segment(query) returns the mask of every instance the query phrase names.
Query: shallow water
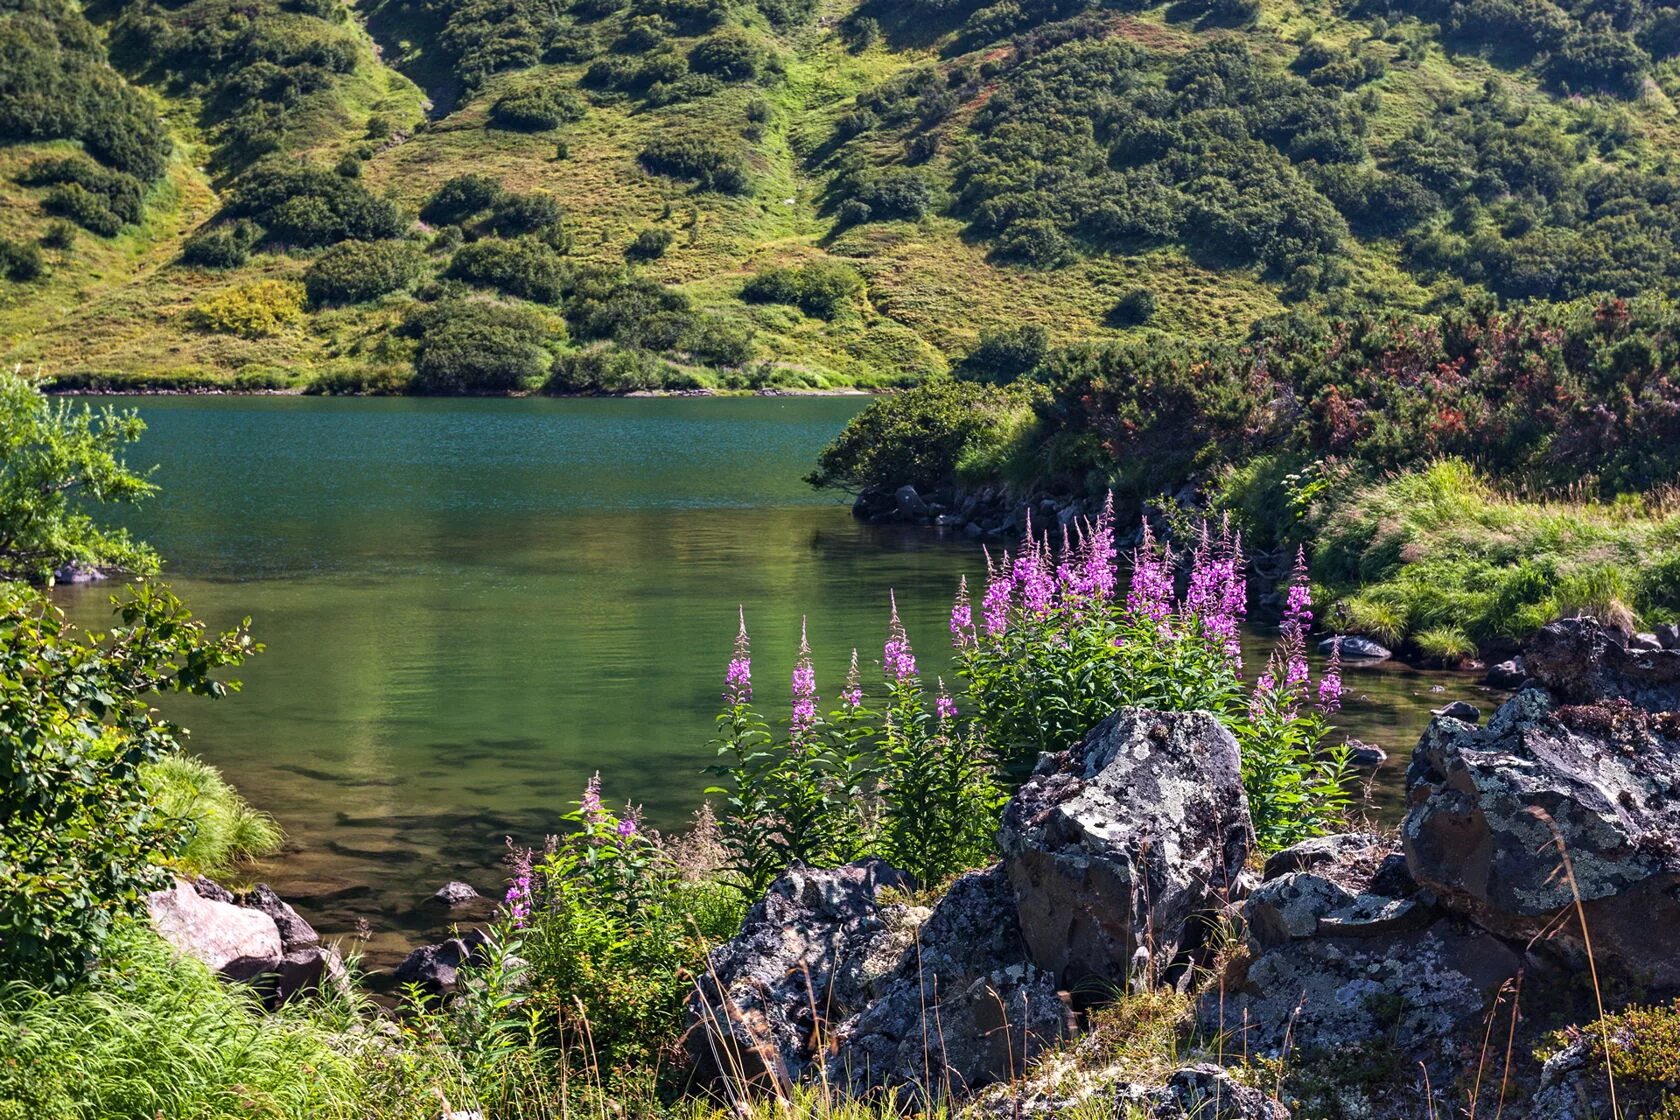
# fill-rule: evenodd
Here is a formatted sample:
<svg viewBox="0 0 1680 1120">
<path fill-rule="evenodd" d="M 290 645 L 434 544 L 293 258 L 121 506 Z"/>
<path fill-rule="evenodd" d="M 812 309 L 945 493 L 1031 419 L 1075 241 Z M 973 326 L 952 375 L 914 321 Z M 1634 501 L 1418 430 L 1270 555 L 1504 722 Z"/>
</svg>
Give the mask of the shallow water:
<svg viewBox="0 0 1680 1120">
<path fill-rule="evenodd" d="M 984 565 L 974 542 L 857 524 L 837 497 L 813 492 L 799 480 L 818 450 L 864 402 L 847 398 L 568 400 L 345 400 L 273 397 L 184 397 L 135 400 L 150 427 L 135 461 L 157 464 L 162 493 L 129 522 L 166 556 L 168 579 L 201 616 L 224 625 L 248 614 L 267 651 L 244 669 L 245 690 L 222 703 L 190 702 L 171 711 L 195 731 L 190 744 L 286 827 L 289 849 L 261 872 L 331 935 L 371 923 L 370 961 L 388 960 L 438 917 L 414 906 L 449 877 L 495 890 L 504 837 L 531 842 L 552 831 L 592 771 L 601 771 L 609 800 L 635 799 L 659 827 L 680 826 L 707 784 L 708 742 L 740 604 L 747 610 L 761 697 L 779 703 L 804 616 L 825 696 L 834 694 L 852 645 L 878 659 L 891 588 L 927 666 L 946 645 L 945 614 L 959 572 L 975 578 Z M 1352 672 L 1345 730 L 1391 751 L 1374 787 L 1386 814 L 1396 810 L 1405 757 L 1435 705 L 1474 691 L 1470 678 L 1391 667 Z M 64 589 L 59 594 L 82 621 L 98 621 L 109 589 Z"/>
</svg>

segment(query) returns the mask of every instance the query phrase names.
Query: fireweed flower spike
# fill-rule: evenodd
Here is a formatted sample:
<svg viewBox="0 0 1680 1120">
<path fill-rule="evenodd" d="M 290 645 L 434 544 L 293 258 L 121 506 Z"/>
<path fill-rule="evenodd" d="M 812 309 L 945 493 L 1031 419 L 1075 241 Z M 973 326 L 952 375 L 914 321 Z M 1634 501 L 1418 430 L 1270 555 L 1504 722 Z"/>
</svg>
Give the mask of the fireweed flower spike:
<svg viewBox="0 0 1680 1120">
<path fill-rule="evenodd" d="M 529 849 L 514 849 L 509 838 L 510 860 L 512 875 L 503 903 L 503 911 L 515 928 L 522 928 L 530 915 L 533 895 L 531 853 Z"/>
<path fill-rule="evenodd" d="M 952 635 L 953 646 L 960 650 L 974 644 L 975 639 L 971 606 L 965 575 L 959 577 L 959 588 L 951 611 L 949 627 Z"/>
<path fill-rule="evenodd" d="M 592 823 L 602 815 L 601 783 L 600 772 L 596 772 L 587 783 L 580 802 L 580 810 L 585 820 Z"/>
<path fill-rule="evenodd" d="M 748 635 L 744 620 L 744 606 L 740 611 L 740 625 L 732 657 L 727 667 L 725 697 L 732 705 L 748 703 L 752 698 L 751 673 Z"/>
<path fill-rule="evenodd" d="M 895 593 L 890 593 L 891 615 L 889 626 L 889 636 L 883 648 L 883 670 L 890 681 L 899 682 L 915 677 L 917 673 L 916 663 L 904 628 L 897 613 Z"/>
<path fill-rule="evenodd" d="M 1114 561 L 1117 554 L 1114 537 L 1113 495 L 1110 491 L 1105 500 L 1104 508 L 1084 541 L 1081 579 L 1082 591 L 1091 597 L 1104 600 L 1111 598 L 1114 592 L 1116 580 Z"/>
<path fill-rule="evenodd" d="M 1340 643 L 1339 638 L 1333 643 L 1330 659 L 1318 686 L 1317 695 L 1318 706 L 1323 713 L 1330 714 L 1339 710 L 1344 690 L 1341 673 L 1341 665 L 1339 651 Z"/>
<path fill-rule="evenodd" d="M 1126 603 L 1127 610 L 1157 623 L 1162 622 L 1170 613 L 1173 590 L 1171 551 L 1157 545 L 1147 521 L 1145 519 L 1140 543 L 1134 554 L 1134 566 Z"/>
<path fill-rule="evenodd" d="M 1002 636 L 1007 631 L 1009 610 L 1013 595 L 1013 585 L 1008 554 L 1004 553 L 1001 561 L 994 566 L 990 552 L 986 552 L 988 580 L 982 603 L 983 623 L 986 635 L 993 638 Z"/>
<path fill-rule="evenodd" d="M 851 709 L 856 709 L 861 706 L 863 699 L 858 653 L 856 648 L 852 648 L 850 664 L 844 689 L 841 694 L 842 701 Z"/>
<path fill-rule="evenodd" d="M 1023 609 L 1040 616 L 1048 612 L 1055 593 L 1055 575 L 1051 564 L 1050 549 L 1047 538 L 1042 545 L 1033 535 L 1029 510 L 1024 538 L 1014 564 L 1014 580 L 1020 591 Z"/>
<path fill-rule="evenodd" d="M 942 677 L 938 681 L 938 693 L 936 699 L 936 713 L 942 721 L 954 720 L 958 716 L 958 711 L 954 701 L 946 689 Z"/>
<path fill-rule="evenodd" d="M 1303 641 L 1310 631 L 1313 618 L 1311 595 L 1303 547 L 1298 549 L 1295 565 L 1287 595 L 1282 627 L 1286 633 L 1292 630 L 1299 634 Z"/>
<path fill-rule="evenodd" d="M 790 726 L 791 733 L 797 737 L 809 730 L 815 720 L 817 699 L 814 670 L 811 653 L 807 640 L 805 623 L 802 618 L 801 639 L 798 656 L 791 677 L 792 704 Z"/>
</svg>

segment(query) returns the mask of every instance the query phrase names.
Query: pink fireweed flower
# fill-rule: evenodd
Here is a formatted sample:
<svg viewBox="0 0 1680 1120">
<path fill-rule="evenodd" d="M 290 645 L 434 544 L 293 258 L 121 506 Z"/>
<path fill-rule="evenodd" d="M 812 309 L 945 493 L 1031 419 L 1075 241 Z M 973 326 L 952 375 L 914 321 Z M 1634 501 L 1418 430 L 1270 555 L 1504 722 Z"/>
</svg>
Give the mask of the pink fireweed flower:
<svg viewBox="0 0 1680 1120">
<path fill-rule="evenodd" d="M 601 779 L 598 771 L 588 781 L 579 804 L 581 814 L 586 822 L 593 823 L 599 819 L 603 812 L 601 794 Z"/>
<path fill-rule="evenodd" d="M 627 816 L 618 822 L 615 830 L 618 837 L 623 838 L 628 838 L 635 835 L 638 830 L 638 824 L 634 816 Z"/>
<path fill-rule="evenodd" d="M 1267 670 L 1260 675 L 1256 682 L 1250 697 L 1249 712 L 1251 719 L 1258 720 L 1262 719 L 1276 689 L 1275 679 L 1270 664 Z"/>
<path fill-rule="evenodd" d="M 1313 618 L 1311 594 L 1303 547 L 1298 549 L 1296 562 L 1287 593 L 1282 628 L 1286 633 L 1292 631 L 1299 634 L 1303 640 L 1310 631 Z"/>
<path fill-rule="evenodd" d="M 915 677 L 917 673 L 916 662 L 905 630 L 900 620 L 896 607 L 896 595 L 890 592 L 892 606 L 889 627 L 889 636 L 883 648 L 883 670 L 890 681 L 901 682 Z"/>
<path fill-rule="evenodd" d="M 959 576 L 959 587 L 951 611 L 949 625 L 954 647 L 960 650 L 969 647 L 975 643 L 972 609 L 966 584 L 966 575 Z"/>
<path fill-rule="evenodd" d="M 792 704 L 790 726 L 793 736 L 800 736 L 810 729 L 815 720 L 817 695 L 813 661 L 806 634 L 805 623 L 802 618 L 801 641 L 797 658 L 791 677 Z"/>
<path fill-rule="evenodd" d="M 863 691 L 861 687 L 861 676 L 857 649 L 853 647 L 846 683 L 841 695 L 842 700 L 850 709 L 856 709 L 860 707 L 863 701 Z"/>
<path fill-rule="evenodd" d="M 1010 563 L 1008 553 L 1004 553 L 1001 562 L 994 566 L 991 556 L 986 552 L 988 580 L 982 603 L 983 624 L 986 635 L 993 638 L 1000 637 L 1007 631 L 1009 611 L 1013 596 L 1013 583 L 1010 573 Z"/>
<path fill-rule="evenodd" d="M 1020 592 L 1022 607 L 1033 614 L 1043 615 L 1049 611 L 1056 590 L 1055 576 L 1050 560 L 1048 543 L 1041 544 L 1033 537 L 1029 512 L 1024 538 L 1014 564 L 1014 581 Z"/>
<path fill-rule="evenodd" d="M 946 721 L 955 719 L 958 714 L 958 709 L 953 699 L 946 690 L 943 679 L 939 677 L 938 684 L 938 692 L 935 704 L 937 714 L 940 719 Z"/>
<path fill-rule="evenodd" d="M 1339 710 L 1344 692 L 1339 651 L 1339 637 L 1332 646 L 1331 656 L 1318 686 L 1317 695 L 1318 706 L 1323 713 L 1330 714 Z"/>
<path fill-rule="evenodd" d="M 502 905 L 502 912 L 515 928 L 522 928 L 530 916 L 533 896 L 532 852 L 528 849 L 514 849 L 510 836 L 506 841 L 509 849 L 508 860 L 512 874 Z"/>
<path fill-rule="evenodd" d="M 1114 538 L 1113 494 L 1111 490 L 1105 500 L 1104 508 L 1084 540 L 1081 562 L 1080 583 L 1082 593 L 1092 598 L 1105 600 L 1112 597 L 1116 584 L 1114 561 L 1117 555 Z"/>
<path fill-rule="evenodd" d="M 751 667 L 748 636 L 745 624 L 743 606 L 740 610 L 740 627 L 735 641 L 734 650 L 726 672 L 726 687 L 724 695 L 732 705 L 748 703 L 752 698 Z"/>
<path fill-rule="evenodd" d="M 1142 531 L 1142 538 L 1133 558 L 1134 566 L 1126 603 L 1128 611 L 1158 623 L 1164 621 L 1170 612 L 1173 593 L 1173 572 L 1171 551 L 1157 544 L 1146 519 Z"/>
</svg>

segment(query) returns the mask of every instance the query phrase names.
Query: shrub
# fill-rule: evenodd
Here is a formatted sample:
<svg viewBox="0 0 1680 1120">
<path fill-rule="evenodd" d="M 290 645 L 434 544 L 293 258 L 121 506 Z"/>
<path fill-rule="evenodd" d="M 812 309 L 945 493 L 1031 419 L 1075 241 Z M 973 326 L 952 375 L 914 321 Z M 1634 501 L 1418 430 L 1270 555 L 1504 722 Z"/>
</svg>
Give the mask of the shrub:
<svg viewBox="0 0 1680 1120">
<path fill-rule="evenodd" d="M 841 486 L 849 489 L 894 488 L 906 484 L 930 491 L 952 479 L 970 461 L 998 462 L 1023 445 L 1031 415 L 1027 397 L 1018 387 L 1001 388 L 935 377 L 907 391 L 872 401 L 820 454 L 816 470 L 807 478 L 815 486 Z"/>
<path fill-rule="evenodd" d="M 76 185 L 97 196 L 103 202 L 103 206 L 122 223 L 137 223 L 142 215 L 143 186 L 134 176 L 104 168 L 83 157 L 65 157 L 38 160 L 29 165 L 19 179 L 27 185 Z"/>
<path fill-rule="evenodd" d="M 343 178 L 329 170 L 291 167 L 270 163 L 253 169 L 239 182 L 225 211 L 229 217 L 249 217 L 263 226 L 271 240 L 304 247 L 322 246 L 345 240 L 373 241 L 394 238 L 402 232 L 403 220 L 393 202 L 374 197 L 360 182 Z"/>
<path fill-rule="evenodd" d="M 695 72 L 714 75 L 725 81 L 735 82 L 752 80 L 758 76 L 760 64 L 760 50 L 746 34 L 739 32 L 724 32 L 701 40 L 688 54 L 689 67 Z"/>
<path fill-rule="evenodd" d="M 961 362 L 958 371 L 962 377 L 999 384 L 1007 384 L 1037 371 L 1049 353 L 1049 331 L 1040 325 L 1026 325 L 1016 328 L 982 330 L 978 344 Z"/>
<path fill-rule="evenodd" d="M 559 303 L 569 281 L 570 271 L 563 258 L 550 247 L 535 239 L 521 238 L 516 240 L 486 239 L 463 246 L 454 254 L 446 275 L 482 287 L 492 287 L 514 296 L 542 303 Z"/>
<path fill-rule="evenodd" d="M 31 282 L 43 276 L 46 270 L 44 258 L 36 245 L 0 237 L 0 278 L 19 283 Z"/>
<path fill-rule="evenodd" d="M 854 175 L 846 184 L 845 193 L 849 199 L 868 207 L 873 219 L 919 219 L 932 209 L 936 195 L 932 181 L 924 172 L 910 168 L 885 168 Z"/>
<path fill-rule="evenodd" d="M 550 336 L 541 319 L 527 310 L 483 301 L 449 301 L 416 312 L 405 321 L 405 330 L 418 338 L 414 362 L 415 374 L 411 387 L 414 392 L 440 395 L 509 393 L 523 390 L 546 374 L 549 364 L 547 344 Z"/>
<path fill-rule="evenodd" d="M 863 280 L 853 268 L 839 261 L 815 260 L 793 268 L 773 268 L 757 274 L 743 286 L 742 298 L 749 302 L 795 304 L 808 314 L 822 318 L 831 318 L 839 312 L 864 289 Z"/>
<path fill-rule="evenodd" d="M 694 180 L 703 188 L 728 193 L 743 193 L 748 189 L 749 179 L 744 158 L 739 152 L 725 146 L 717 139 L 708 135 L 690 132 L 656 135 L 646 143 L 639 155 L 640 161 L 648 170 L 676 178 Z"/>
<path fill-rule="evenodd" d="M 76 242 L 76 228 L 74 224 L 66 221 L 54 221 L 49 223 L 41 235 L 40 244 L 44 247 L 61 251 L 71 250 Z"/>
<path fill-rule="evenodd" d="M 689 333 L 693 320 L 688 299 L 679 292 L 639 275 L 626 277 L 606 271 L 592 271 L 578 275 L 565 312 L 574 335 L 581 339 L 610 339 L 623 345 L 654 351 L 666 351 L 676 348 Z"/>
<path fill-rule="evenodd" d="M 504 191 L 499 181 L 488 176 L 465 174 L 446 180 L 430 197 L 420 210 L 420 219 L 432 225 L 458 225 L 471 220 L 501 201 Z"/>
<path fill-rule="evenodd" d="M 582 98 L 570 88 L 556 85 L 533 85 L 504 94 L 493 103 L 490 113 L 490 122 L 500 127 L 522 131 L 538 131 L 556 128 L 563 124 L 582 120 L 587 110 Z"/>
<path fill-rule="evenodd" d="M 0 833 L 0 919 L 0 962 L 11 979 L 63 989 L 78 981 L 120 917 L 142 910 L 144 893 L 165 881 L 162 864 L 184 851 L 184 822 L 159 816 L 140 779 L 142 768 L 176 752 L 178 729 L 155 712 L 156 694 L 164 691 L 216 697 L 230 688 L 211 676 L 218 669 L 239 664 L 253 647 L 243 627 L 211 638 L 171 594 L 142 583 L 120 606 L 121 621 L 100 641 L 68 624 L 59 610 L 35 594 L 12 586 L 0 607 L 0 674 L 7 682 L 7 702 L 0 710 L 10 761 L 0 776 L 0 805 L 9 826 Z"/>
<path fill-rule="evenodd" d="M 543 389 L 551 393 L 622 393 L 669 388 L 681 376 L 675 368 L 645 350 L 608 345 L 560 355 Z"/>
<path fill-rule="evenodd" d="M 661 228 L 649 228 L 641 231 L 627 248 L 626 254 L 634 259 L 649 260 L 660 257 L 667 251 L 673 240 L 673 235 L 669 230 Z"/>
<path fill-rule="evenodd" d="M 565 215 L 560 204 L 552 195 L 534 192 L 525 194 L 506 193 L 495 202 L 486 224 L 493 232 L 505 236 L 536 233 L 560 226 Z"/>
<path fill-rule="evenodd" d="M 306 294 L 304 286 L 294 282 L 274 280 L 259 280 L 235 286 L 202 300 L 187 312 L 187 322 L 196 328 L 214 333 L 233 334 L 248 338 L 272 336 L 302 319 Z"/>
<path fill-rule="evenodd" d="M 1115 305 L 1114 318 L 1122 326 L 1140 326 L 1152 321 L 1157 309 L 1157 300 L 1155 294 L 1149 288 L 1136 288 L 1127 292 Z"/>
<path fill-rule="evenodd" d="M 110 209 L 106 199 L 75 182 L 52 187 L 43 199 L 42 205 L 47 212 L 67 219 L 97 235 L 105 237 L 115 236 L 122 229 L 122 219 Z"/>
<path fill-rule="evenodd" d="M 1072 247 L 1054 222 L 1047 219 L 1023 218 L 1011 223 L 997 239 L 997 251 L 1002 256 L 1037 268 L 1050 269 L 1069 263 L 1074 257 Z"/>
<path fill-rule="evenodd" d="M 189 236 L 183 245 L 182 262 L 202 267 L 224 269 L 239 267 L 245 263 L 253 246 L 261 236 L 260 230 L 252 222 L 241 220 L 235 222 L 201 229 Z"/>
<path fill-rule="evenodd" d="M 713 366 L 740 367 L 752 359 L 754 332 L 750 326 L 729 321 L 717 316 L 707 316 L 696 321 L 680 345 L 697 360 Z"/>
<path fill-rule="evenodd" d="M 403 289 L 417 279 L 424 266 L 424 257 L 419 248 L 406 242 L 376 242 L 346 241 L 330 247 L 308 267 L 303 281 L 310 303 L 315 306 L 360 303 Z"/>
</svg>

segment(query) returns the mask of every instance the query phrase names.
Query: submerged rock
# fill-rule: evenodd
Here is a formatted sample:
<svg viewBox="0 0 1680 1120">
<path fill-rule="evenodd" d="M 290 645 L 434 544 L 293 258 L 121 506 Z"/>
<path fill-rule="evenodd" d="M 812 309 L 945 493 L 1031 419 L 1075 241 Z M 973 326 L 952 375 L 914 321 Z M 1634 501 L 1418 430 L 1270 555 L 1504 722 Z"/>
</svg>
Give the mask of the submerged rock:
<svg viewBox="0 0 1680 1120">
<path fill-rule="evenodd" d="M 886 1087 L 913 1087 L 940 1097 L 963 1097 L 987 1085 L 1019 1075 L 1038 1055 L 1073 1030 L 1072 1015 L 1053 978 L 1029 962 L 1017 925 L 1012 891 L 1003 870 L 997 867 L 959 877 L 920 928 L 914 951 L 908 952 L 873 1002 L 837 1030 L 835 1051 L 826 1068 L 826 1082 L 855 1094 Z M 938 1084 L 927 1086 L 931 1058 Z"/>
<path fill-rule="evenodd" d="M 431 897 L 432 901 L 447 908 L 453 908 L 470 905 L 483 899 L 479 892 L 470 885 L 460 881 L 450 881 L 438 889 Z"/>
<path fill-rule="evenodd" d="M 914 888 L 914 879 L 883 861 L 871 859 L 828 870 L 793 867 L 779 877 L 746 916 L 741 934 L 713 950 L 688 1002 L 689 1027 L 684 1044 L 699 1068 L 709 1075 L 785 1087 L 802 1079 L 839 1022 L 862 1010 L 899 965 L 901 955 L 912 940 L 902 907 L 891 913 L 885 894 Z"/>
<path fill-rule="evenodd" d="M 1005 867 L 1016 898 L 1020 927 L 1031 961 L 1056 975 L 1063 988 L 1092 990 L 1161 978 L 1203 937 L 1206 917 L 1227 904 L 1253 843 L 1253 831 L 1241 778 L 1238 745 L 1229 731 L 1211 714 L 1122 709 L 1098 725 L 1073 750 L 1046 756 L 1005 809 L 1000 835 Z"/>
<path fill-rule="evenodd" d="M 1343 661 L 1362 661 L 1369 662 L 1386 660 L 1392 657 L 1392 651 L 1373 640 L 1362 636 L 1349 635 L 1329 637 L 1319 642 L 1318 651 L 1325 656 L 1337 651 Z"/>
<path fill-rule="evenodd" d="M 481 948 L 488 943 L 488 938 L 481 931 L 473 930 L 465 934 L 439 943 L 416 948 L 391 972 L 390 981 L 399 986 L 414 985 L 431 995 L 442 996 L 453 994 L 457 988 L 461 967 L 482 960 Z"/>
<path fill-rule="evenodd" d="M 1513 691 L 1522 687 L 1528 678 L 1522 659 L 1518 657 L 1493 664 L 1488 668 L 1484 680 L 1491 687 Z"/>
</svg>

